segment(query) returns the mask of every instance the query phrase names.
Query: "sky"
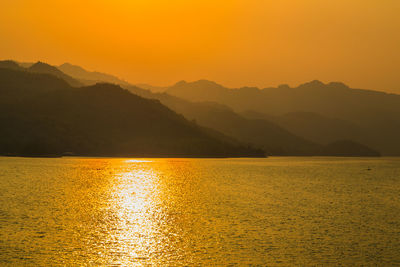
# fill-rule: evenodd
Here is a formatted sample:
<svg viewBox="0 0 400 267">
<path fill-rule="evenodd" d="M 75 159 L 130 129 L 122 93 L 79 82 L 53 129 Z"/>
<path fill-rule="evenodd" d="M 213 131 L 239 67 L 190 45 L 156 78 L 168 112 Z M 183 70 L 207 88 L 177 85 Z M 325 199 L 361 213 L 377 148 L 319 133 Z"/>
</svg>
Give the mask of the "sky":
<svg viewBox="0 0 400 267">
<path fill-rule="evenodd" d="M 180 80 L 192 81 L 202 79 L 209 79 L 230 87 L 252 86 L 265 87 L 287 84 L 294 86 L 315 79 L 325 82 L 340 81 L 354 87 L 400 93 L 400 0 L 184 0 L 1 0 L 0 17 L 0 58 L 31 62 L 39 60 L 55 65 L 67 62 L 81 66 L 89 70 L 95 70 L 113 74 L 132 83 L 146 83 L 154 85 L 170 85 Z"/>
</svg>

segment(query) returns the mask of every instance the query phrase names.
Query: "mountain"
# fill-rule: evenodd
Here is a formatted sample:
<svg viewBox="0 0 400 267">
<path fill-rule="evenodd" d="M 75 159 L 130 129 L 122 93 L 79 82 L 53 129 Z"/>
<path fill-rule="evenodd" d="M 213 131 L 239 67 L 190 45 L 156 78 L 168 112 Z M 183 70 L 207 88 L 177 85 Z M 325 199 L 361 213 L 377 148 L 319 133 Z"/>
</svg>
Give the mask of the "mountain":
<svg viewBox="0 0 400 267">
<path fill-rule="evenodd" d="M 17 70 L 24 70 L 24 68 L 20 66 L 20 65 L 15 62 L 11 60 L 3 60 L 5 61 L 0 61 L 0 68 L 3 68 Z"/>
<path fill-rule="evenodd" d="M 223 103 L 227 101 L 220 101 L 224 97 L 229 95 L 230 89 L 224 87 L 214 82 L 206 80 L 198 80 L 200 81 L 191 82 L 189 83 L 185 81 L 181 81 L 170 87 L 164 92 L 190 101 L 199 102 L 204 102 L 206 101 L 215 102 L 230 106 L 232 106 L 226 103 Z"/>
<path fill-rule="evenodd" d="M 242 141 L 256 146 L 261 147 L 271 155 L 310 155 L 315 151 L 318 145 L 293 135 L 286 130 L 272 123 L 262 120 L 249 120 L 240 116 L 227 107 L 220 105 L 209 103 L 194 103 L 165 94 L 155 93 L 149 92 L 153 90 L 158 91 L 162 91 L 162 89 L 144 85 L 148 90 L 144 90 L 136 86 L 122 84 L 122 86 L 128 89 L 135 94 L 148 98 L 160 100 L 162 104 L 179 113 L 184 115 L 187 119 L 196 121 L 199 125 L 213 129 Z M 88 73 L 79 66 L 73 66 L 76 72 L 68 72 L 65 67 L 72 69 L 70 64 L 63 64 L 61 69 L 75 78 L 80 79 L 84 77 L 83 75 L 79 76 L 79 73 Z M 97 77 L 103 81 L 107 81 L 107 76 Z"/>
<path fill-rule="evenodd" d="M 12 69 L 0 68 L 0 93 L 2 97 L 0 100 L 3 107 L 7 106 L 11 107 L 14 103 L 9 102 L 15 98 L 23 98 L 34 94 L 36 95 L 40 93 L 45 92 L 52 90 L 62 90 L 69 89 L 70 85 L 65 81 L 52 75 L 48 74 L 41 74 L 24 71 L 17 71 Z"/>
<path fill-rule="evenodd" d="M 192 120 L 199 124 L 216 130 L 245 142 L 261 147 L 270 155 L 299 155 L 303 156 L 308 155 L 332 155 L 330 156 L 343 155 L 351 156 L 360 155 L 363 150 L 366 156 L 379 155 L 379 153 L 360 144 L 352 141 L 352 146 L 346 148 L 336 139 L 324 145 L 309 141 L 306 139 L 295 135 L 286 129 L 271 121 L 263 118 L 249 119 L 236 113 L 228 107 L 223 105 L 211 102 L 192 102 L 163 93 L 153 93 L 146 90 L 133 86 L 128 89 L 134 93 L 147 98 L 158 99 L 162 103 L 175 111 L 184 115 L 187 119 Z M 358 149 L 364 146 L 365 150 Z"/>
<path fill-rule="evenodd" d="M 115 76 L 99 72 L 90 72 L 79 66 L 70 64 L 71 63 L 65 63 L 59 66 L 58 65 L 58 69 L 76 79 L 79 80 L 86 85 L 92 85 L 98 83 L 110 83 L 119 85 L 124 86 L 129 85 L 127 82 L 120 79 Z"/>
<path fill-rule="evenodd" d="M 328 144 L 338 140 L 344 140 L 348 139 L 353 140 L 367 140 L 367 130 L 358 125 L 345 120 L 327 117 L 313 112 L 293 112 L 277 116 L 270 115 L 259 113 L 252 111 L 248 111 L 241 113 L 244 117 L 252 119 L 265 119 L 271 121 L 293 133 L 306 139 L 314 141 L 321 144 Z"/>
<path fill-rule="evenodd" d="M 287 86 L 281 86 L 277 88 L 271 88 L 261 89 L 249 87 L 245 87 L 237 89 L 230 89 L 209 81 L 201 80 L 195 82 L 189 83 L 182 81 L 170 87 L 167 91 L 167 93 L 192 101 L 212 101 L 226 105 L 240 112 L 251 110 L 267 114 L 276 115 L 302 111 L 313 112 L 326 116 L 355 120 L 359 119 L 366 113 L 379 109 L 396 113 L 400 112 L 400 95 L 390 94 L 375 91 L 356 89 L 352 89 L 341 83 L 333 83 L 325 84 L 319 81 L 313 81 L 294 88 Z"/>
<path fill-rule="evenodd" d="M 57 77 L 60 78 L 70 84 L 71 86 L 78 87 L 83 85 L 82 83 L 68 75 L 63 72 L 56 67 L 50 65 L 42 62 L 30 63 L 17 63 L 16 61 L 8 60 L 3 60 L 5 61 L 0 61 L 0 68 L 12 69 L 13 70 L 26 71 L 30 72 L 35 73 L 49 74 Z"/>
<path fill-rule="evenodd" d="M 330 134 L 332 138 L 321 138 L 319 133 L 323 134 L 322 127 L 316 123 L 309 121 L 309 128 L 300 123 L 298 131 L 292 122 L 287 124 L 284 117 L 278 124 L 297 135 L 302 137 L 306 137 L 315 142 L 323 141 L 324 143 L 339 138 L 351 139 L 379 150 L 385 155 L 400 155 L 400 143 L 397 138 L 400 134 L 400 95 L 374 91 L 350 88 L 342 83 L 331 83 L 325 84 L 319 81 L 314 81 L 292 88 L 286 85 L 275 88 L 260 89 L 247 87 L 236 89 L 226 88 L 213 82 L 201 80 L 194 83 L 180 82 L 169 88 L 166 93 L 191 101 L 212 101 L 228 106 L 236 112 L 242 113 L 250 110 L 259 113 L 274 117 L 294 113 L 306 113 L 317 114 L 324 118 L 332 118 L 336 120 L 335 124 L 342 125 L 337 129 L 338 135 Z M 302 129 L 310 133 L 315 130 L 317 138 L 310 137 L 313 135 L 302 133 Z M 331 121 L 329 119 L 322 124 L 328 125 Z M 312 120 L 316 118 L 308 118 Z M 348 132 L 349 134 L 342 134 Z"/>
<path fill-rule="evenodd" d="M 270 155 L 317 155 L 329 153 L 327 149 L 324 150 L 320 143 L 316 142 L 297 134 L 293 134 L 285 128 L 274 122 L 265 118 L 259 119 L 249 119 L 236 113 L 231 109 L 226 106 L 215 103 L 208 102 L 192 102 L 164 93 L 159 93 L 169 88 L 161 87 L 155 87 L 148 85 L 135 86 L 127 84 L 122 84 L 123 87 L 138 95 L 148 98 L 160 100 L 162 104 L 183 115 L 188 119 L 194 121 L 200 125 L 213 129 L 247 143 L 263 148 Z M 205 85 L 212 88 L 208 93 L 219 91 L 224 91 L 223 87 L 213 82 L 202 80 L 193 85 L 201 88 Z M 74 76 L 72 75 L 79 75 L 79 72 L 88 73 L 80 67 L 75 66 L 76 72 L 69 72 L 73 77 L 78 79 L 84 76 Z M 339 137 L 324 143 L 327 144 L 341 139 L 341 135 Z M 107 81 L 107 75 L 98 78 Z M 184 86 L 189 83 L 181 82 L 176 85 L 180 85 Z M 343 153 L 349 153 L 348 150 Z M 69 64 L 67 66 L 73 66 Z"/>
<path fill-rule="evenodd" d="M 89 71 L 77 65 L 73 65 L 69 63 L 65 63 L 57 67 L 58 69 L 76 79 L 80 81 L 86 85 L 92 85 L 98 83 L 110 83 L 119 85 L 125 87 L 133 85 L 115 76 L 108 74 L 100 72 L 94 71 Z M 157 93 L 167 91 L 168 87 L 153 86 L 148 84 L 137 84 L 135 86 L 152 91 Z"/>
<path fill-rule="evenodd" d="M 89 156 L 131 156 L 150 157 L 154 156 L 201 157 L 212 157 L 265 156 L 263 151 L 243 145 L 239 142 L 208 129 L 199 126 L 187 120 L 166 107 L 156 100 L 145 99 L 115 85 L 107 84 L 98 84 L 86 87 L 74 88 L 60 78 L 48 74 L 44 74 L 0 68 L 0 121 L 2 128 L 0 135 L 0 154 L 7 155 L 22 155 L 35 156 L 58 155 L 67 152 L 71 152 L 76 155 Z"/>
<path fill-rule="evenodd" d="M 50 74 L 62 79 L 69 83 L 71 86 L 76 87 L 82 86 L 82 83 L 78 81 L 70 76 L 64 73 L 57 68 L 48 64 L 42 62 L 38 62 L 26 69 L 30 72 L 46 74 Z"/>
<path fill-rule="evenodd" d="M 163 89 L 144 85 L 145 90 L 136 86 L 123 84 L 121 85 L 135 94 L 148 98 L 160 100 L 162 104 L 179 113 L 184 115 L 187 119 L 195 121 L 200 125 L 206 127 L 211 128 L 242 141 L 265 149 L 271 155 L 310 155 L 315 151 L 318 145 L 293 135 L 286 130 L 272 123 L 262 120 L 249 120 L 237 114 L 230 109 L 221 105 L 209 103 L 194 103 L 165 94 L 151 92 L 152 90 L 159 91 Z M 62 64 L 60 68 L 77 79 L 81 79 L 89 76 L 83 76 L 89 73 L 80 67 L 67 64 Z M 104 76 L 99 76 L 100 81 L 106 82 L 109 75 L 105 74 Z"/>
<path fill-rule="evenodd" d="M 344 120 L 326 117 L 316 113 L 308 112 L 297 112 L 289 113 L 279 116 L 274 116 L 257 113 L 258 112 L 249 111 L 241 114 L 246 118 L 259 119 L 267 119 L 297 135 L 308 140 L 312 140 L 324 146 L 317 152 L 321 155 L 330 156 L 376 156 L 380 154 L 377 151 L 359 143 L 350 140 L 357 140 L 363 143 L 368 142 L 368 132 L 364 129 L 357 125 Z"/>
<path fill-rule="evenodd" d="M 279 116 L 272 116 L 261 113 L 251 112 L 258 115 L 254 117 L 244 113 L 241 116 L 226 106 L 213 103 L 192 102 L 160 92 L 169 89 L 164 87 L 155 87 L 148 85 L 142 85 L 146 90 L 133 86 L 107 74 L 102 74 L 97 77 L 101 82 L 110 81 L 110 77 L 115 82 L 135 93 L 147 98 L 157 99 L 173 110 L 184 115 L 187 119 L 196 121 L 200 125 L 219 131 L 247 143 L 261 147 L 271 155 L 318 155 L 322 153 L 321 145 L 326 146 L 339 140 L 351 139 L 355 143 L 367 143 L 369 138 L 361 138 L 359 134 L 350 135 L 354 130 L 364 136 L 365 131 L 349 122 L 335 119 L 330 120 L 318 114 L 310 112 L 294 112 Z M 204 96 L 201 88 L 206 88 L 207 97 L 217 97 L 233 91 L 214 82 L 203 80 L 194 83 L 180 82 L 171 88 L 192 88 L 183 92 L 197 91 L 199 98 Z M 67 64 L 60 65 L 76 79 L 83 78 L 91 73 L 78 66 Z M 246 87 L 236 91 L 255 93 L 261 90 L 255 88 Z M 349 126 L 334 129 L 335 124 Z M 286 85 L 278 87 L 280 89 L 291 89 Z M 317 80 L 314 84 L 321 85 Z"/>
</svg>

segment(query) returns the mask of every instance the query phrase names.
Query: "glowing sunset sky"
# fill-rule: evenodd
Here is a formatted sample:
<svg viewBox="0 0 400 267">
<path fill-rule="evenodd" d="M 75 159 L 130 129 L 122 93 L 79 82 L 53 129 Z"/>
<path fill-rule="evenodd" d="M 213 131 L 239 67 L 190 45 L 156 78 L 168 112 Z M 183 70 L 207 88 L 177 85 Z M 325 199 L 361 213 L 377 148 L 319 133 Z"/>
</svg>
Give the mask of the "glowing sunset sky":
<svg viewBox="0 0 400 267">
<path fill-rule="evenodd" d="M 68 62 L 82 66 L 90 70 L 96 70 L 114 74 L 133 83 L 148 83 L 156 85 L 168 85 L 183 79 L 187 80 L 210 79 L 231 87 L 237 87 L 247 85 L 264 87 L 287 83 L 294 85 L 315 79 L 326 81 L 342 81 L 354 87 L 400 92 L 400 0 L 394 0 L 200 0 L 5 0 L 1 0 L 0 15 L 0 59 L 14 59 L 20 61 L 33 61 L 42 60 L 54 65 Z"/>
</svg>

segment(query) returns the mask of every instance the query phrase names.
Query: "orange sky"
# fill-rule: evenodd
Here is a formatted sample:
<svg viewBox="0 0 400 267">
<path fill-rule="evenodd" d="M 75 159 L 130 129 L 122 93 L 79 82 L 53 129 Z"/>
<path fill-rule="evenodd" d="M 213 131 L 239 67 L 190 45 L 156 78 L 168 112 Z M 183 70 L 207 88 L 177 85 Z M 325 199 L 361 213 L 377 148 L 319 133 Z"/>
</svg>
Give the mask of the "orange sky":
<svg viewBox="0 0 400 267">
<path fill-rule="evenodd" d="M 326 81 L 342 81 L 354 87 L 400 92 L 400 0 L 213 0 L 1 0 L 0 13 L 0 59 L 13 59 L 21 61 L 44 61 L 54 65 L 68 62 L 80 65 L 88 69 L 111 73 L 134 83 L 148 83 L 156 85 L 168 85 L 180 80 L 210 79 L 231 87 L 237 87 L 247 85 L 265 87 L 286 83 L 294 85 L 315 79 Z"/>
</svg>

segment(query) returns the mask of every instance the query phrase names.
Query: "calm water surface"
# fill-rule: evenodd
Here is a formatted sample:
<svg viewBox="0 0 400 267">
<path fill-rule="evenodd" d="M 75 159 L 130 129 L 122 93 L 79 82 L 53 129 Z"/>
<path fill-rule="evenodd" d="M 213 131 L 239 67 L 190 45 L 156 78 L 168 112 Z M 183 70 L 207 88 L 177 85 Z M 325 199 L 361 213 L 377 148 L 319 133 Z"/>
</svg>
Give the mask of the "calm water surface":
<svg viewBox="0 0 400 267">
<path fill-rule="evenodd" d="M 52 266 L 57 265 L 154 265 L 158 266 L 185 265 L 233 265 L 237 264 L 278 266 L 299 265 L 400 265 L 400 158 L 365 159 L 319 158 L 218 159 L 103 159 L 71 158 L 49 159 L 0 158 L 0 265 Z"/>
</svg>

